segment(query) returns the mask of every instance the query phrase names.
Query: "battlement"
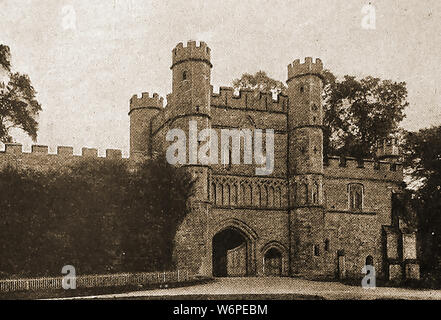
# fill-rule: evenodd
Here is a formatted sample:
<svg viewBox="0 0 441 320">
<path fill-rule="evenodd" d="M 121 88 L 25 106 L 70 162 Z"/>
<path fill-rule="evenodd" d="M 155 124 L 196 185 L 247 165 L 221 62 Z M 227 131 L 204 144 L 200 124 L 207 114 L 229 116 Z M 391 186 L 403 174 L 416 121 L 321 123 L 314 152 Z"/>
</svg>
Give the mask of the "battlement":
<svg viewBox="0 0 441 320">
<path fill-rule="evenodd" d="M 0 154 L 7 155 L 13 155 L 18 156 L 25 155 L 46 156 L 79 157 L 93 157 L 98 158 L 98 150 L 95 148 L 82 148 L 82 154 L 79 156 L 73 155 L 73 147 L 67 146 L 57 146 L 57 154 L 49 154 L 49 150 L 48 146 L 40 145 L 31 145 L 31 152 L 23 152 L 23 148 L 22 144 L 12 143 L 5 143 L 5 152 L 0 152 Z M 106 149 L 106 159 L 122 159 L 122 151 L 115 149 Z"/>
<path fill-rule="evenodd" d="M 172 55 L 172 67 L 177 64 L 184 61 L 194 60 L 199 61 L 203 61 L 207 63 L 212 67 L 210 60 L 210 49 L 205 42 L 200 42 L 199 46 L 197 46 L 196 41 L 188 41 L 185 48 L 182 42 L 177 45 L 173 50 Z"/>
<path fill-rule="evenodd" d="M 212 86 L 211 89 L 211 106 L 226 107 L 242 109 L 278 112 L 287 112 L 288 97 L 282 93 L 278 94 L 276 100 L 273 99 L 271 92 L 263 92 L 258 90 L 246 89 L 241 89 L 236 95 L 233 87 L 219 87 L 219 93 L 215 93 Z"/>
<path fill-rule="evenodd" d="M 161 110 L 163 107 L 163 98 L 158 95 L 157 93 L 153 93 L 152 97 L 149 96 L 151 95 L 147 92 L 143 92 L 140 98 L 136 95 L 133 95 L 131 99 L 130 100 L 130 110 L 129 114 L 133 109 L 144 108 L 150 108 L 157 109 Z"/>
<path fill-rule="evenodd" d="M 325 175 L 353 178 L 356 179 L 372 179 L 402 181 L 403 177 L 403 167 L 402 163 L 389 161 L 378 161 L 371 159 L 361 159 L 361 160 L 351 157 L 347 157 L 329 156 L 327 160 L 324 164 L 325 171 Z"/>
<path fill-rule="evenodd" d="M 293 78 L 296 77 L 303 75 L 312 74 L 322 77 L 323 65 L 322 61 L 318 58 L 313 63 L 313 59 L 310 57 L 306 57 L 304 63 L 300 63 L 300 59 L 297 59 L 293 61 L 293 63 L 288 65 L 288 81 Z"/>
<path fill-rule="evenodd" d="M 396 139 L 392 138 L 390 139 L 386 139 L 381 143 L 377 143 L 376 150 L 376 156 L 378 159 L 395 158 L 399 158 L 400 156 L 400 149 L 396 140 Z"/>
</svg>

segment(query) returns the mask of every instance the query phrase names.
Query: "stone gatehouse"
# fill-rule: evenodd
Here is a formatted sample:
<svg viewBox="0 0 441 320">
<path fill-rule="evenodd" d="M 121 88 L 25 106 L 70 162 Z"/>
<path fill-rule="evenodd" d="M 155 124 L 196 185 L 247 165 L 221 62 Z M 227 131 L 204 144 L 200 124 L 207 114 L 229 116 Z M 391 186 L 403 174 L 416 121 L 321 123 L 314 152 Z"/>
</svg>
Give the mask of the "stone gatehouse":
<svg viewBox="0 0 441 320">
<path fill-rule="evenodd" d="M 226 276 L 246 276 L 297 275 L 306 277 L 361 278 L 363 265 L 373 265 L 378 277 L 396 279 L 419 277 L 415 233 L 409 232 L 398 218 L 392 204 L 402 190 L 403 168 L 399 160 L 399 149 L 392 140 L 379 145 L 376 159 L 357 160 L 352 158 L 323 157 L 322 62 L 318 59 L 296 60 L 287 67 L 287 95 L 279 94 L 275 100 L 271 93 L 248 90 L 235 91 L 230 87 L 220 87 L 219 92 L 214 92 L 211 83 L 211 71 L 210 50 L 206 44 L 189 41 L 186 46 L 178 44 L 172 53 L 172 91 L 167 97 L 167 105 L 163 107 L 163 99 L 156 94 L 143 93 L 141 97 L 133 96 L 130 101 L 130 161 L 165 153 L 172 142 L 166 139 L 168 131 L 178 128 L 188 133 L 190 121 L 196 122 L 198 129 L 227 129 L 274 130 L 274 168 L 269 175 L 255 175 L 256 164 L 184 164 L 196 180 L 196 192 L 189 203 L 190 211 L 176 234 L 174 255 L 177 267 L 205 275 Z M 59 166 L 76 161 L 81 157 L 74 156 L 72 147 L 57 147 L 58 154 L 48 154 L 48 146 L 33 146 L 31 153 L 23 153 L 21 145 L 7 144 L 4 152 L 0 152 L 0 165 L 13 163 L 40 169 Z M 106 158 L 121 158 L 121 150 L 107 150 Z M 97 157 L 97 150 L 83 148 L 83 156 Z"/>
<path fill-rule="evenodd" d="M 270 175 L 260 176 L 255 175 L 255 164 L 215 164 L 211 165 L 185 164 L 197 181 L 197 192 L 191 202 L 191 212 L 181 226 L 175 240 L 175 256 L 178 266 L 206 275 L 227 276 L 262 275 L 299 275 L 309 277 L 362 277 L 362 267 L 367 264 L 374 265 L 377 276 L 398 279 L 405 273 L 408 277 L 417 277 L 419 270 L 416 260 L 415 234 L 403 234 L 392 214 L 392 198 L 402 191 L 403 171 L 398 148 L 392 140 L 379 145 L 376 159 L 357 160 L 353 158 L 341 159 L 330 155 L 325 163 L 323 153 L 322 60 L 306 58 L 304 62 L 297 60 L 287 66 L 287 95 L 279 94 L 275 100 L 271 93 L 248 90 L 235 91 L 230 87 L 220 87 L 219 92 L 214 92 L 210 82 L 211 74 L 210 48 L 203 42 L 189 41 L 185 47 L 181 42 L 172 51 L 172 91 L 167 97 L 167 105 L 163 107 L 163 99 L 156 94 L 143 93 L 141 97 L 134 95 L 130 101 L 130 154 L 132 158 L 164 153 L 170 144 L 166 138 L 168 130 L 179 128 L 188 133 L 190 120 L 196 122 L 199 129 L 274 129 L 274 169 Z"/>
</svg>

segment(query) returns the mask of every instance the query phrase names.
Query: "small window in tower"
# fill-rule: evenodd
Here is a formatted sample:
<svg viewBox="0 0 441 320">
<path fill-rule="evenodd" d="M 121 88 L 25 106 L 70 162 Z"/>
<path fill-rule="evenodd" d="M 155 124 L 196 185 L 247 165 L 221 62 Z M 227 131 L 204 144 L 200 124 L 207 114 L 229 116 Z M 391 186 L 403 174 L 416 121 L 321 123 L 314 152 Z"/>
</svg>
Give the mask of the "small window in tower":
<svg viewBox="0 0 441 320">
<path fill-rule="evenodd" d="M 369 254 L 366 258 L 365 263 L 368 266 L 374 266 L 374 260 L 372 256 L 370 255 Z"/>
<path fill-rule="evenodd" d="M 196 112 L 199 112 L 200 111 L 200 107 L 198 106 L 196 106 Z"/>
<path fill-rule="evenodd" d="M 304 92 L 304 88 L 302 85 L 300 88 L 300 93 L 303 93 Z"/>
<path fill-rule="evenodd" d="M 320 254 L 320 250 L 318 245 L 314 245 L 313 248 L 314 256 L 319 256 Z"/>
<path fill-rule="evenodd" d="M 353 184 L 349 184 L 349 209 L 352 211 L 362 211 L 363 203 L 363 186 L 362 184 L 352 183 Z"/>
<path fill-rule="evenodd" d="M 185 80 L 187 79 L 187 71 L 184 71 L 182 75 L 182 79 Z"/>
<path fill-rule="evenodd" d="M 317 182 L 314 182 L 312 192 L 312 200 L 313 204 L 319 204 L 319 186 Z"/>
<path fill-rule="evenodd" d="M 211 198 L 213 204 L 216 204 L 216 184 L 214 183 L 212 183 Z"/>
<path fill-rule="evenodd" d="M 232 167 L 232 154 L 231 145 L 229 145 L 225 151 L 224 149 L 222 154 L 221 155 L 222 159 L 221 160 L 222 165 L 223 163 L 223 168 L 227 170 L 230 170 Z M 225 152 L 226 151 L 228 152 Z"/>
<path fill-rule="evenodd" d="M 312 111 L 316 111 L 314 112 L 318 111 L 318 108 L 316 104 L 313 104 L 312 107 Z"/>
</svg>

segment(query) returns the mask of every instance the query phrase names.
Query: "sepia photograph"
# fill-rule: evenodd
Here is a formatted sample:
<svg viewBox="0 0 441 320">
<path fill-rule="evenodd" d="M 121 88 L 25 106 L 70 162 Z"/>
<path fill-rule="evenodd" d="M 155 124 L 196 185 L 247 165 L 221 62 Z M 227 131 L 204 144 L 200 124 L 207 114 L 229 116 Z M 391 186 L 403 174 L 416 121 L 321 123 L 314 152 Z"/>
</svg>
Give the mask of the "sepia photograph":
<svg viewBox="0 0 441 320">
<path fill-rule="evenodd" d="M 186 0 L 0 0 L 0 300 L 139 300 L 158 305 L 162 318 L 258 317 L 276 318 L 276 303 L 287 310 L 301 301 L 441 300 L 441 3 L 437 0 L 250 0 L 242 1 Z"/>
</svg>

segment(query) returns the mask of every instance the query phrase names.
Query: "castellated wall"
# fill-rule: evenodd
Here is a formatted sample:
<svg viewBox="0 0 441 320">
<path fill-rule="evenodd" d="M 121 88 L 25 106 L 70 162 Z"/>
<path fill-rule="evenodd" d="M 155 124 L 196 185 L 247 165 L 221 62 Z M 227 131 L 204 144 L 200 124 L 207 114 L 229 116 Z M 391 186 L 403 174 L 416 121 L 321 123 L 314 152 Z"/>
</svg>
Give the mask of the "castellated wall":
<svg viewBox="0 0 441 320">
<path fill-rule="evenodd" d="M 392 206 L 392 193 L 400 191 L 403 178 L 402 164 L 384 161 L 376 162 L 367 159 L 362 164 L 352 158 L 342 159 L 335 157 L 330 157 L 325 169 L 324 191 L 326 212 L 325 221 L 325 238 L 329 240 L 329 247 L 327 251 L 322 246 L 325 257 L 325 268 L 330 275 L 335 275 L 335 268 L 338 259 L 336 252 L 344 253 L 347 276 L 351 278 L 359 278 L 363 276 L 361 271 L 366 262 L 366 257 L 370 255 L 374 258 L 374 266 L 378 277 L 385 277 L 387 272 L 384 259 L 385 242 L 382 232 L 383 226 L 388 226 L 392 224 L 391 216 Z M 363 202 L 361 211 L 350 210 L 349 203 L 349 184 L 356 183 L 363 185 Z"/>
<path fill-rule="evenodd" d="M 275 167 L 273 173 L 269 176 L 276 177 L 286 177 L 286 162 L 287 156 L 286 147 L 287 143 L 286 122 L 286 117 L 287 97 L 281 94 L 279 94 L 277 99 L 273 99 L 271 93 L 263 93 L 251 90 L 240 90 L 236 96 L 234 93 L 234 89 L 230 87 L 221 87 L 219 93 L 211 93 L 211 107 L 210 111 L 211 121 L 211 126 L 218 133 L 219 147 L 221 140 L 221 129 L 251 129 L 254 135 L 254 129 L 273 129 L 275 135 L 274 140 Z M 169 102 L 166 107 L 162 109 L 160 113 L 152 119 L 152 149 L 154 153 L 164 153 L 169 143 L 165 138 L 168 131 L 174 128 L 185 128 L 189 124 L 182 123 L 183 119 L 188 122 L 188 118 L 182 118 L 182 109 Z M 219 164 L 211 166 L 214 173 L 218 172 L 224 174 L 238 174 L 250 176 L 255 176 L 255 164 L 249 165 L 243 164 L 243 156 L 241 158 L 241 165 L 234 165 L 226 169 L 225 165 L 220 164 L 221 158 L 221 154 L 219 149 Z M 243 147 L 240 152 L 243 155 Z M 188 131 L 183 131 L 188 135 Z M 265 135 L 262 140 L 265 141 Z"/>
<path fill-rule="evenodd" d="M 246 89 L 240 90 L 238 94 L 234 94 L 234 88 L 230 87 L 219 87 L 219 93 L 215 93 L 211 89 L 211 106 L 222 107 L 231 109 L 252 110 L 265 111 L 283 113 L 287 112 L 288 103 L 288 99 L 286 95 L 282 94 L 278 94 L 277 99 L 273 100 L 271 92 L 261 92 L 256 90 Z"/>
<path fill-rule="evenodd" d="M 31 152 L 23 152 L 22 144 L 5 144 L 5 151 L 0 152 L 0 167 L 4 167 L 8 165 L 16 166 L 22 168 L 29 168 L 43 171 L 52 169 L 59 170 L 67 166 L 75 163 L 85 158 L 92 159 L 123 159 L 122 154 L 121 150 L 109 149 L 106 150 L 106 157 L 98 157 L 98 150 L 93 148 L 82 148 L 82 155 L 73 155 L 73 147 L 63 146 L 57 147 L 57 154 L 48 154 L 48 146 L 36 145 L 32 146 Z M 126 161 L 129 159 L 124 159 Z"/>
<path fill-rule="evenodd" d="M 221 87 L 218 93 L 211 92 L 211 102 L 210 113 L 211 127 L 217 131 L 220 145 L 221 138 L 220 129 L 275 129 L 274 172 L 267 176 L 255 176 L 256 164 L 243 164 L 243 157 L 240 165 L 212 165 L 208 181 L 209 207 L 196 209 L 190 226 L 199 225 L 204 227 L 197 232 L 204 237 L 192 238 L 193 232 L 177 234 L 177 242 L 186 243 L 181 250 L 187 250 L 186 258 L 178 262 L 184 266 L 191 266 L 195 270 L 211 270 L 211 247 L 211 241 L 206 242 L 202 239 L 211 239 L 225 221 L 242 221 L 256 234 L 255 247 L 256 257 L 249 257 L 253 270 L 248 270 L 252 274 L 262 275 L 264 271 L 260 255 L 270 244 L 276 243 L 288 261 L 289 241 L 289 209 L 287 179 L 287 163 L 294 155 L 287 154 L 287 96 L 280 95 L 274 100 L 271 95 L 250 90 L 242 90 L 235 95 L 233 88 Z M 396 162 L 365 160 L 361 163 L 353 158 L 330 157 L 324 167 L 324 194 L 325 222 L 323 239 L 312 239 L 302 242 L 307 244 L 316 241 L 320 252 L 320 259 L 311 255 L 307 257 L 316 268 L 323 262 L 323 275 L 336 277 L 338 254 L 344 254 L 347 276 L 351 278 L 359 278 L 363 276 L 361 270 L 365 264 L 367 255 L 373 256 L 376 270 L 379 277 L 384 277 L 386 272 L 383 261 L 384 239 L 382 232 L 382 226 L 391 225 L 391 193 L 400 191 L 400 185 L 403 180 L 402 165 Z M 169 129 L 176 128 L 183 128 L 185 132 L 187 118 L 182 118 L 179 108 L 169 104 L 152 120 L 153 152 L 164 152 L 169 143 L 164 139 Z M 364 195 L 363 211 L 353 213 L 349 208 L 348 184 L 359 183 L 363 185 Z M 287 261 L 283 268 L 285 275 L 290 271 Z M 194 256 L 194 252 L 201 252 L 199 257 Z M 222 157 L 219 151 L 219 162 Z M 204 219 L 198 222 L 193 219 Z"/>
</svg>

